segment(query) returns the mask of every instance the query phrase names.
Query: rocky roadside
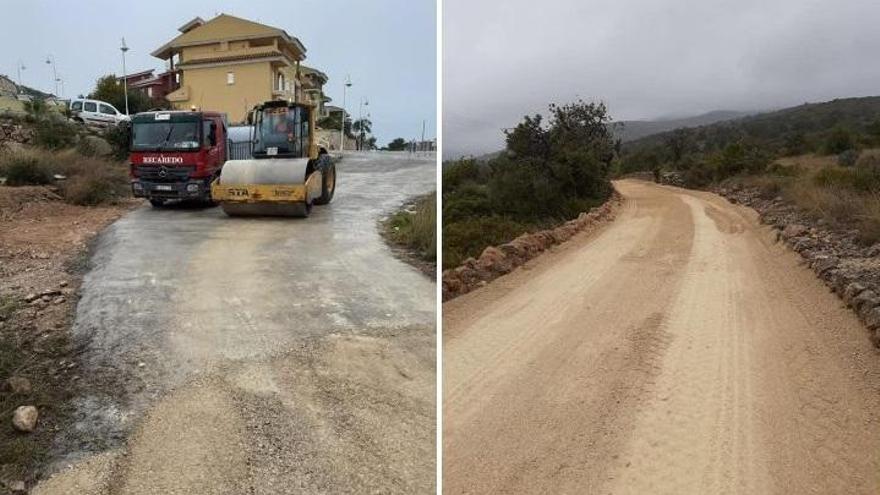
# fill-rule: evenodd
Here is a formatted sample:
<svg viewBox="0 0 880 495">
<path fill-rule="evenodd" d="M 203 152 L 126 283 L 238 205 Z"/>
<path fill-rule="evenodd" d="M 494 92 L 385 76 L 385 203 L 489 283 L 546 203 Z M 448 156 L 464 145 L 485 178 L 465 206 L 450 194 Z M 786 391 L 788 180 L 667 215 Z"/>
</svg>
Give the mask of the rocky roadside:
<svg viewBox="0 0 880 495">
<path fill-rule="evenodd" d="M 23 493 L 40 477 L 56 435 L 67 427 L 68 402 L 79 383 L 78 350 L 68 337 L 78 297 L 78 289 L 90 241 L 98 232 L 139 202 L 126 202 L 116 205 L 85 207 L 66 204 L 50 187 L 8 187 L 0 186 L 0 494 Z"/>
<path fill-rule="evenodd" d="M 762 197 L 757 189 L 738 186 L 728 187 L 721 186 L 714 189 L 716 193 L 735 203 L 747 206 L 757 211 L 761 221 L 776 230 L 777 238 L 801 256 L 818 277 L 856 313 L 868 329 L 874 345 L 880 347 L 880 243 L 869 246 L 862 245 L 858 240 L 859 234 L 858 230 L 843 230 L 830 225 L 820 219 L 814 219 L 778 196 L 771 199 Z"/>
<path fill-rule="evenodd" d="M 565 242 L 579 233 L 593 231 L 603 224 L 613 220 L 622 201 L 621 196 L 615 191 L 607 202 L 586 212 L 581 213 L 578 217 L 554 228 L 531 233 L 525 233 L 505 244 L 485 248 L 479 258 L 468 258 L 458 267 L 444 270 L 442 274 L 442 301 L 447 301 L 476 289 L 501 276 L 508 273 L 553 246 Z"/>
</svg>

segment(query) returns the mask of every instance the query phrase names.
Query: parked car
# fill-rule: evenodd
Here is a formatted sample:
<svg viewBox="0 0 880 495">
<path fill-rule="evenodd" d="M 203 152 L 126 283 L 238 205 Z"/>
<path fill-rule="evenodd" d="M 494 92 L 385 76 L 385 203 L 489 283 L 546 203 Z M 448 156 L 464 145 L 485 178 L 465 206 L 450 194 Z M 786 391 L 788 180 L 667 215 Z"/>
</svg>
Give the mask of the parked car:
<svg viewBox="0 0 880 495">
<path fill-rule="evenodd" d="M 130 117 L 120 112 L 111 104 L 100 100 L 82 99 L 72 99 L 70 103 L 71 117 L 74 121 L 89 125 L 104 127 L 113 126 L 125 121 L 130 121 Z"/>
</svg>

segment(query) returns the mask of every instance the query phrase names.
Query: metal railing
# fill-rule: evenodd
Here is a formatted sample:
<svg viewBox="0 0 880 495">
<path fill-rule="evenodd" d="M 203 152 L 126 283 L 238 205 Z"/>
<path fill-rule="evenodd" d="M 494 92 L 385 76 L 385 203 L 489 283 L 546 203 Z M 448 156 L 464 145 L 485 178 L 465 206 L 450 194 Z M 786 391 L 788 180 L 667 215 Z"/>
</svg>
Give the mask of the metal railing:
<svg viewBox="0 0 880 495">
<path fill-rule="evenodd" d="M 228 159 L 235 160 L 250 159 L 252 156 L 252 143 L 248 141 L 235 143 L 236 142 L 228 141 Z"/>
</svg>

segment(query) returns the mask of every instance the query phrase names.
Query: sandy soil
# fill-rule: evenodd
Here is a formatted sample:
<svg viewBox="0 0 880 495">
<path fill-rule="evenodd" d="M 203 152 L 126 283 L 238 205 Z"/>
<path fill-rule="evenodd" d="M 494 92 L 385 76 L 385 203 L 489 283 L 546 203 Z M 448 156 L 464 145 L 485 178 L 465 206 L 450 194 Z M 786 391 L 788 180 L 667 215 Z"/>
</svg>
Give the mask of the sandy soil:
<svg viewBox="0 0 880 495">
<path fill-rule="evenodd" d="M 855 316 L 757 222 L 755 213 L 713 195 L 629 180 L 616 184 L 626 201 L 617 221 L 596 235 L 582 235 L 484 288 L 444 304 L 444 493 L 667 493 L 671 494 L 774 493 L 877 493 L 880 488 L 880 359 Z"/>
</svg>

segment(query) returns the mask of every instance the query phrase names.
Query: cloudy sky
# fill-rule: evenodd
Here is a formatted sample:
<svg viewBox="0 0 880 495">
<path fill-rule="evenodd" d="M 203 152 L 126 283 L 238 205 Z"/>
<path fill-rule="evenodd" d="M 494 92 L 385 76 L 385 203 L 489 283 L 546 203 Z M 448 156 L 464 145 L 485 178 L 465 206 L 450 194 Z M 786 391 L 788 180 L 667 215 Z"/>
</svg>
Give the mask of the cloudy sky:
<svg viewBox="0 0 880 495">
<path fill-rule="evenodd" d="M 850 96 L 880 95 L 880 2 L 864 0 L 604 0 L 546 0 L 542 2 L 519 0 L 445 0 L 443 4 L 443 141 L 445 158 L 488 152 L 503 148 L 502 128 L 514 126 L 525 113 L 544 112 L 548 102 L 565 102 L 578 98 L 606 101 L 615 121 L 692 115 L 714 110 L 762 110 Z"/>
<path fill-rule="evenodd" d="M 45 63 L 48 53 L 54 56 L 59 74 L 64 79 L 64 97 L 90 93 L 98 76 L 110 73 L 121 73 L 120 39 L 124 36 L 129 47 L 126 64 L 129 72 L 163 67 L 163 62 L 148 55 L 178 34 L 177 28 L 198 15 L 207 20 L 222 12 L 278 27 L 299 38 L 307 48 L 306 64 L 323 70 L 331 78 L 325 90 L 338 106 L 342 104 L 342 84 L 347 73 L 354 83 L 348 92 L 348 109 L 357 117 L 359 98 L 368 97 L 374 132 L 381 145 L 396 137 L 419 138 L 423 119 L 427 121 L 427 136 L 435 136 L 436 105 L 436 7 L 433 0 L 375 0 L 368 2 L 340 0 L 183 0 L 152 2 L 135 2 L 115 0 L 26 0 L 7 3 L 3 8 L 3 27 L 0 31 L 0 73 L 17 79 L 17 64 L 20 59 L 27 68 L 23 73 L 23 84 L 45 91 L 55 92 L 51 67 Z"/>
</svg>

